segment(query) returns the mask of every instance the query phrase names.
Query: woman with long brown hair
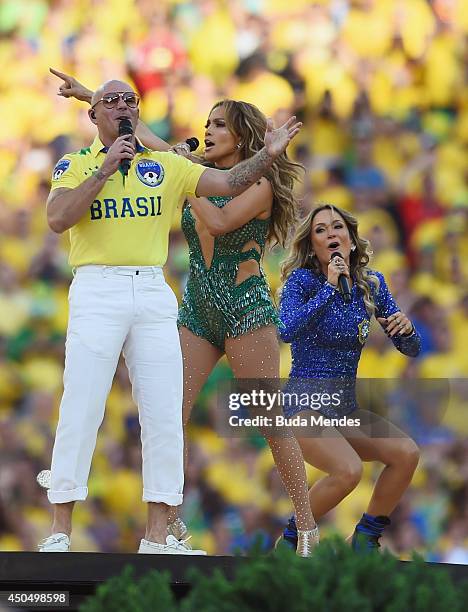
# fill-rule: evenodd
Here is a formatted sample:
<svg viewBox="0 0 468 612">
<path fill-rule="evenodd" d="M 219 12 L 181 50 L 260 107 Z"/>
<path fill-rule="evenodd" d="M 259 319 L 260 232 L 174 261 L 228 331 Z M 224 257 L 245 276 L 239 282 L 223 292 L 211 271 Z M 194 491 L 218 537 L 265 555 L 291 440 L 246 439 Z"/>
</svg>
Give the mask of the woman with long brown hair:
<svg viewBox="0 0 468 612">
<path fill-rule="evenodd" d="M 277 337 L 278 318 L 261 264 L 266 244 L 283 244 L 296 218 L 297 203 L 293 190 L 300 168 L 283 153 L 274 163 L 266 176 L 238 197 L 191 198 L 183 205 L 182 228 L 189 246 L 190 260 L 189 276 L 179 312 L 179 326 L 184 365 L 184 394 L 183 417 L 186 425 L 196 399 L 209 375 L 221 357 L 225 354 L 236 379 L 279 379 L 279 347 Z M 204 162 L 225 170 L 252 156 L 262 148 L 267 119 L 253 104 L 231 100 L 223 100 L 212 107 L 205 128 Z M 309 556 L 313 547 L 318 541 L 318 531 L 310 507 L 305 469 L 302 454 L 296 439 L 290 435 L 276 436 L 264 428 L 263 433 L 267 439 L 280 475 L 295 508 L 298 531 L 297 555 Z M 65 81 L 58 92 L 62 95 L 88 101 L 92 93 L 70 76 L 56 71 L 51 71 Z M 169 145 L 155 136 L 140 122 L 137 135 L 145 146 L 155 149 L 168 149 Z M 172 508 L 168 530 L 180 540 L 186 537 L 187 529 Z M 173 148 L 178 151 L 184 149 L 182 143 Z"/>
<path fill-rule="evenodd" d="M 420 351 L 420 337 L 409 319 L 399 309 L 388 289 L 382 274 L 369 269 L 369 242 L 359 236 L 357 220 L 348 212 L 327 204 L 312 210 L 299 225 L 293 238 L 289 257 L 283 262 L 280 311 L 282 340 L 291 343 L 292 363 L 288 391 L 293 392 L 320 392 L 320 403 L 312 406 L 291 402 L 284 409 L 286 417 L 309 416 L 326 417 L 339 427 L 326 427 L 326 435 L 319 429 L 301 428 L 298 438 L 305 460 L 327 474 L 310 488 L 311 508 L 316 519 L 326 514 L 357 486 L 362 473 L 362 461 L 379 461 L 384 467 L 375 485 L 368 507 L 357 525 L 351 541 L 356 550 L 367 551 L 375 549 L 392 512 L 411 481 L 419 456 L 417 445 L 395 426 L 376 414 L 358 409 L 355 393 L 356 372 L 362 349 L 368 336 L 371 316 L 375 316 L 397 349 L 406 355 L 415 357 Z M 283 534 L 283 539 L 295 546 L 296 538 L 295 520 L 293 516 Z M 339 286 L 340 275 L 346 279 L 348 286 L 343 293 Z"/>
</svg>

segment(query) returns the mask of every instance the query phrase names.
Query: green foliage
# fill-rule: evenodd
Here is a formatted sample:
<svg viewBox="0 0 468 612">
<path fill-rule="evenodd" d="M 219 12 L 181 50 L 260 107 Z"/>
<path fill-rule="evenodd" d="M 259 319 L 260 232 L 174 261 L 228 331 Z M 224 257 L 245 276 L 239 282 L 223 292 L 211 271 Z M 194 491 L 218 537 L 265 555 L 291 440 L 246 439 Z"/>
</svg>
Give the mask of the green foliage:
<svg viewBox="0 0 468 612">
<path fill-rule="evenodd" d="M 148 612 L 152 610 L 160 610 L 166 612 L 174 612 L 178 609 L 175 603 L 175 599 L 170 586 L 170 572 L 163 572 L 151 571 L 139 580 L 135 580 L 134 571 L 131 566 L 126 566 L 121 575 L 113 577 L 98 587 L 95 596 L 88 599 L 80 606 L 80 612 L 108 612 L 112 611 L 125 612 Z"/>
<path fill-rule="evenodd" d="M 447 573 L 415 556 L 412 562 L 403 564 L 388 553 L 358 556 L 340 539 L 329 539 L 318 547 L 310 559 L 302 559 L 286 548 L 267 556 L 260 556 L 257 551 L 251 559 L 238 559 L 234 578 L 229 581 L 219 569 L 209 577 L 192 568 L 187 577 L 193 587 L 183 600 L 176 603 L 170 591 L 168 574 L 150 573 L 137 584 L 133 580 L 131 572 L 127 569 L 121 577 L 114 578 L 98 590 L 95 607 L 92 599 L 82 610 L 86 612 L 115 609 L 121 611 L 157 610 L 187 612 L 195 610 L 199 612 L 282 612 L 285 608 L 290 612 L 301 612 L 312 610 L 319 612 L 400 612 L 404 611 L 419 612 L 462 612 L 468 591 L 468 583 L 455 586 Z"/>
</svg>

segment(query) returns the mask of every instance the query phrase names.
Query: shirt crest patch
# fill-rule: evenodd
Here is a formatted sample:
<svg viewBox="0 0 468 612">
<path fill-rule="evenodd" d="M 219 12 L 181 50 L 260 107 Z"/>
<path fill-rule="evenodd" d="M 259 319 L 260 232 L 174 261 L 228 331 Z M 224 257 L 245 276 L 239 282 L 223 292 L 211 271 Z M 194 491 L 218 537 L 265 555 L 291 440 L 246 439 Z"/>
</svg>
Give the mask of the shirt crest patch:
<svg viewBox="0 0 468 612">
<path fill-rule="evenodd" d="M 56 165 L 54 169 L 52 174 L 53 180 L 58 180 L 68 169 L 70 165 L 70 160 L 65 159 L 61 159 Z"/>
<path fill-rule="evenodd" d="M 140 159 L 136 165 L 136 174 L 140 181 L 147 186 L 154 187 L 160 186 L 164 179 L 164 169 L 162 165 L 156 161 L 147 159 Z"/>
</svg>

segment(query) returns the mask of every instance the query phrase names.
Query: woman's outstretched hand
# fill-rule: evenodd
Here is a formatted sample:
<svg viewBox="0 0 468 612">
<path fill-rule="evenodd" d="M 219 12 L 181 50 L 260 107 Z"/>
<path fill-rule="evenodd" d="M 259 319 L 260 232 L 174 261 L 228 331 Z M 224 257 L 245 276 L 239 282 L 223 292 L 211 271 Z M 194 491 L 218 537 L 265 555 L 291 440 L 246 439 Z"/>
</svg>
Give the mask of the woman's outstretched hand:
<svg viewBox="0 0 468 612">
<path fill-rule="evenodd" d="M 276 157 L 284 151 L 285 151 L 290 142 L 300 130 L 302 123 L 297 121 L 295 116 L 291 116 L 281 127 L 274 129 L 273 122 L 270 118 L 267 121 L 267 128 L 264 139 L 265 147 L 269 155 Z"/>
</svg>

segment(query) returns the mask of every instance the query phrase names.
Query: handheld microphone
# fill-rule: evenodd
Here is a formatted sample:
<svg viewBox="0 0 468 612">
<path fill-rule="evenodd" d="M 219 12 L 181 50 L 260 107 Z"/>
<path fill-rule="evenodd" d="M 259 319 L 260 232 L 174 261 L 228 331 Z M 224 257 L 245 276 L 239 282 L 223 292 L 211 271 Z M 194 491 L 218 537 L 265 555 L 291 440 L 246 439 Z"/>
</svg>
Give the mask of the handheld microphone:
<svg viewBox="0 0 468 612">
<path fill-rule="evenodd" d="M 348 277 L 344 274 L 340 274 L 338 278 L 338 285 L 341 293 L 346 304 L 351 302 L 351 291 Z M 331 254 L 330 261 L 337 257 L 344 259 L 341 253 L 336 251 Z"/>
<path fill-rule="evenodd" d="M 125 118 L 120 121 L 119 126 L 119 136 L 128 135 L 133 137 L 133 130 L 132 125 L 130 119 Z M 131 165 L 131 160 L 126 158 L 121 160 L 120 167 L 124 176 L 127 176 Z"/>
<path fill-rule="evenodd" d="M 200 144 L 198 139 L 196 137 L 192 137 L 185 140 L 185 142 L 189 145 L 190 151 L 191 152 L 192 152 L 198 149 L 199 145 Z"/>
</svg>

